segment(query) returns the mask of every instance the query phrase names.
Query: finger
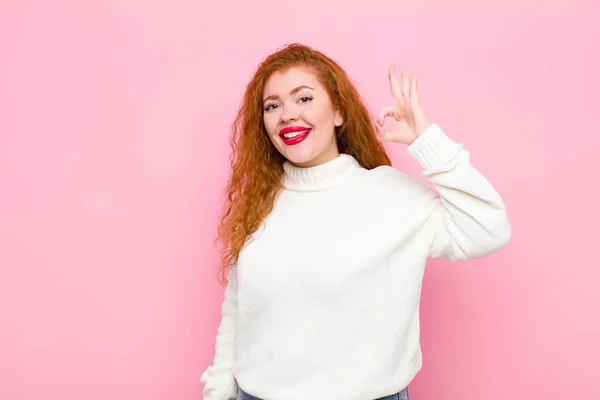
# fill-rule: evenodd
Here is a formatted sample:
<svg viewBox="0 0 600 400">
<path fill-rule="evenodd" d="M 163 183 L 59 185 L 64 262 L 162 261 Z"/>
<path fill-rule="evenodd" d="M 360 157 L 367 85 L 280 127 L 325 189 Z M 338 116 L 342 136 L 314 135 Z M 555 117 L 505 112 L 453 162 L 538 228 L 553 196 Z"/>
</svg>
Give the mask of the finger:
<svg viewBox="0 0 600 400">
<path fill-rule="evenodd" d="M 415 76 L 413 76 L 411 80 L 410 87 L 410 96 L 411 100 L 419 101 L 418 100 L 417 81 L 417 77 Z"/>
<path fill-rule="evenodd" d="M 389 134 L 389 132 L 385 130 L 385 129 L 382 125 L 376 124 L 375 125 L 375 132 L 380 140 L 388 140 Z"/>
<path fill-rule="evenodd" d="M 392 96 L 397 100 L 401 98 L 402 95 L 401 92 L 400 86 L 397 79 L 395 67 L 394 65 L 390 66 L 388 72 L 388 76 L 390 84 L 390 88 Z"/>
<path fill-rule="evenodd" d="M 379 124 L 375 124 L 376 132 L 377 135 L 379 139 L 384 140 L 386 136 L 386 132 L 384 127 Z"/>
<path fill-rule="evenodd" d="M 407 100 L 410 98 L 410 77 L 411 79 L 410 73 L 405 68 L 402 72 L 402 83 L 401 92 L 404 99 Z"/>
<path fill-rule="evenodd" d="M 385 118 L 389 116 L 394 116 L 395 106 L 385 106 L 380 112 L 377 119 L 377 124 L 383 127 Z"/>
</svg>

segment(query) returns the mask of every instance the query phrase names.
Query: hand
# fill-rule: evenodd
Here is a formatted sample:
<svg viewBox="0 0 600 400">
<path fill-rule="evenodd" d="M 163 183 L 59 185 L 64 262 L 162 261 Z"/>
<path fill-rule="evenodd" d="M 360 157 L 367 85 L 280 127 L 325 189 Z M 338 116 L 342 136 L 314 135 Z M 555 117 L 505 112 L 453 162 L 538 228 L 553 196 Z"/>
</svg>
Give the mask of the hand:
<svg viewBox="0 0 600 400">
<path fill-rule="evenodd" d="M 425 115 L 418 100 L 416 77 L 403 70 L 401 77 L 401 85 L 397 80 L 395 68 L 391 66 L 388 73 L 391 93 L 395 101 L 395 105 L 384 107 L 379 114 L 377 119 L 376 128 L 377 133 L 380 139 L 388 141 L 410 145 L 417 137 L 429 128 L 430 124 Z M 386 131 L 383 125 L 386 117 L 394 117 L 397 122 L 392 130 Z"/>
</svg>

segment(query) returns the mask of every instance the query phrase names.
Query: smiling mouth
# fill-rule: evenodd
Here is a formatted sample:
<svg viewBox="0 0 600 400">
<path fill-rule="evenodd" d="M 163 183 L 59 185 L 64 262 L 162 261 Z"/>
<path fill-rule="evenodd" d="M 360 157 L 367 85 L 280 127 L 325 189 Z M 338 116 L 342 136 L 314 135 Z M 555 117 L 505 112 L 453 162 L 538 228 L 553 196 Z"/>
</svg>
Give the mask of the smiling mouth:
<svg viewBox="0 0 600 400">
<path fill-rule="evenodd" d="M 282 130 L 282 133 L 279 135 L 284 143 L 287 145 L 295 145 L 300 143 L 312 132 L 311 128 L 300 130 L 296 130 L 292 128 L 294 130 L 286 129 Z"/>
<path fill-rule="evenodd" d="M 285 133 L 281 135 L 284 138 L 289 140 L 306 134 L 311 130 L 309 129 L 305 129 L 307 130 L 293 132 Z"/>
</svg>

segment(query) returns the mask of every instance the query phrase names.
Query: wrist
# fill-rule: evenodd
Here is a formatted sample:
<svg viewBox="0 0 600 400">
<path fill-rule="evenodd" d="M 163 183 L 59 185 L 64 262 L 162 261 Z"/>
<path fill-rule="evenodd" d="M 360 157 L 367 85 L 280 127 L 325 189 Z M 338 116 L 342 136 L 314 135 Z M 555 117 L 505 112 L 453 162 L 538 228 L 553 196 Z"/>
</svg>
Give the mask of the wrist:
<svg viewBox="0 0 600 400">
<path fill-rule="evenodd" d="M 433 125 L 427 120 L 425 120 L 416 125 L 416 132 L 415 139 L 422 135 L 425 132 Z"/>
</svg>

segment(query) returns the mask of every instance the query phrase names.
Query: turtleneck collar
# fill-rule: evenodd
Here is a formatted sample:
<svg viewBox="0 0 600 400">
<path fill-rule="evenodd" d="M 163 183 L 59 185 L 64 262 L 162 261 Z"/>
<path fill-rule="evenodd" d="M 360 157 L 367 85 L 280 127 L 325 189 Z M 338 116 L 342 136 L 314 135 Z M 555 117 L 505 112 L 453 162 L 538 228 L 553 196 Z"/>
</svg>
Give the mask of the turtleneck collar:
<svg viewBox="0 0 600 400">
<path fill-rule="evenodd" d="M 286 161 L 283 166 L 284 170 L 284 187 L 289 190 L 296 191 L 318 191 L 333 186 L 350 172 L 362 168 L 355 158 L 347 154 L 341 154 L 334 159 L 322 164 L 313 167 L 303 168 L 295 166 L 290 162 Z"/>
</svg>

